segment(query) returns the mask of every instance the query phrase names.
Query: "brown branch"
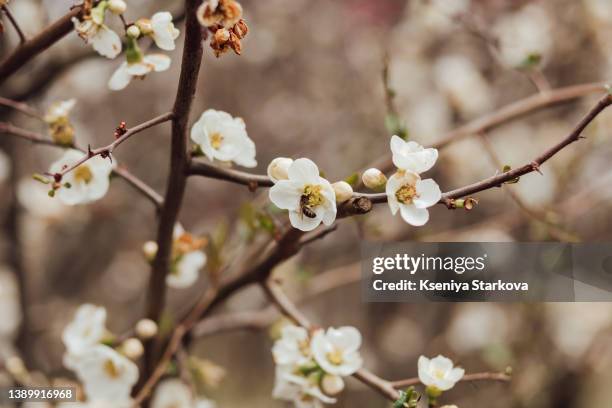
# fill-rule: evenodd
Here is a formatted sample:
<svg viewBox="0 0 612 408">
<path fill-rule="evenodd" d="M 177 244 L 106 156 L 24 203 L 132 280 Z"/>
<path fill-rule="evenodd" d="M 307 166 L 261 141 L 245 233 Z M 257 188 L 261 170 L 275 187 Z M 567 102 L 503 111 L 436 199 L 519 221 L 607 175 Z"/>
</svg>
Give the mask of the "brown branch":
<svg viewBox="0 0 612 408">
<path fill-rule="evenodd" d="M 3 11 L 9 20 L 11 24 L 14 28 L 18 35 L 20 40 L 21 45 L 25 42 L 26 42 L 26 38 L 18 23 L 6 5 L 5 5 L 1 7 Z"/>
<path fill-rule="evenodd" d="M 271 302 L 287 317 L 292 320 L 297 324 L 309 330 L 313 329 L 314 327 L 285 294 L 277 284 L 269 280 L 262 285 Z M 352 375 L 354 377 L 391 401 L 396 401 L 401 396 L 393 387 L 390 382 L 383 379 L 377 376 L 366 369 L 362 368 Z"/>
<path fill-rule="evenodd" d="M 37 111 L 29 106 L 28 104 L 3 97 L 0 96 L 0 105 L 4 106 L 9 107 L 27 115 L 35 118 L 43 121 L 43 116 Z"/>
<path fill-rule="evenodd" d="M 588 83 L 560 88 L 543 93 L 539 92 L 538 93 L 505 106 L 498 110 L 492 113 L 476 119 L 445 134 L 439 140 L 431 146 L 440 149 L 450 144 L 463 138 L 496 128 L 511 121 L 542 109 L 570 101 L 593 93 L 606 92 L 606 83 Z M 394 168 L 391 159 L 388 155 L 375 161 L 364 167 L 364 169 L 373 167 L 378 168 L 385 172 L 390 171 Z"/>
<path fill-rule="evenodd" d="M 508 375 L 504 373 L 492 372 L 483 372 L 481 373 L 467 374 L 462 377 L 459 381 L 463 382 L 482 381 L 490 381 L 509 382 L 512 378 Z M 420 384 L 421 382 L 418 377 L 413 377 L 415 378 L 410 378 L 391 382 L 391 385 L 396 389 L 408 387 L 414 385 Z"/>
<path fill-rule="evenodd" d="M 114 149 L 134 135 L 139 133 L 149 128 L 170 120 L 172 119 L 174 114 L 172 112 L 168 112 L 135 126 L 126 131 L 125 133 L 106 146 L 91 150 L 88 148 L 85 155 L 76 162 L 53 175 L 56 180 L 78 167 L 92 158 L 97 156 L 108 157 L 113 153 Z"/>
<path fill-rule="evenodd" d="M 34 37 L 24 42 L 11 54 L 0 63 L 0 85 L 29 61 L 34 57 L 58 41 L 73 29 L 73 24 L 71 19 L 80 15 L 82 10 L 82 6 L 75 6 L 65 15 L 50 25 Z"/>
<path fill-rule="evenodd" d="M 248 186 L 251 190 L 255 190 L 258 187 L 270 187 L 274 185 L 271 179 L 265 175 L 256 175 L 241 171 L 226 168 L 222 168 L 206 162 L 199 160 L 191 163 L 189 170 L 189 175 L 198 175 L 211 178 L 228 181 Z"/>
<path fill-rule="evenodd" d="M 17 127 L 9 123 L 0 122 L 0 134 L 4 134 L 21 138 L 36 144 L 41 144 L 63 149 L 69 148 L 73 148 L 86 154 L 87 151 L 81 147 L 75 145 L 73 146 L 67 146 L 58 144 L 46 137 L 37 133 Z M 149 186 L 130 172 L 119 164 L 113 171 L 113 173 L 127 181 L 131 185 L 140 192 L 153 203 L 156 207 L 160 207 L 163 202 L 163 198 Z"/>
<path fill-rule="evenodd" d="M 196 10 L 199 4 L 199 0 L 186 0 L 186 20 L 184 46 L 177 92 L 173 109 L 170 169 L 167 181 L 167 190 L 165 195 L 164 204 L 161 210 L 157 234 L 158 251 L 153 262 L 147 293 L 146 306 L 146 317 L 158 322 L 165 304 L 166 290 L 166 277 L 170 269 L 171 255 L 173 243 L 173 232 L 183 199 L 190 159 L 188 152 L 188 121 L 192 103 L 196 90 L 202 55 L 202 40 L 201 27 L 196 17 Z M 158 341 L 151 341 L 146 343 L 145 372 L 149 372 L 157 358 L 155 349 L 158 345 Z"/>
</svg>

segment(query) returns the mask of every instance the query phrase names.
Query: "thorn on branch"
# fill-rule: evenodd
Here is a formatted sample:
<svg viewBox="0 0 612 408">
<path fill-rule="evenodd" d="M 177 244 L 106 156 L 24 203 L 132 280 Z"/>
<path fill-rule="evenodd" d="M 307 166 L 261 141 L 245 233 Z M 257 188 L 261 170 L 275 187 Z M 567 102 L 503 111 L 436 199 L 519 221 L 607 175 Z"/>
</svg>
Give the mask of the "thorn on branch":
<svg viewBox="0 0 612 408">
<path fill-rule="evenodd" d="M 530 163 L 532 170 L 537 172 L 541 175 L 543 175 L 542 171 L 540 169 L 540 164 L 536 161 L 534 161 Z"/>
<path fill-rule="evenodd" d="M 258 186 L 258 182 L 253 180 L 248 183 L 248 188 L 250 192 L 255 192 L 257 189 L 259 185 Z"/>
</svg>

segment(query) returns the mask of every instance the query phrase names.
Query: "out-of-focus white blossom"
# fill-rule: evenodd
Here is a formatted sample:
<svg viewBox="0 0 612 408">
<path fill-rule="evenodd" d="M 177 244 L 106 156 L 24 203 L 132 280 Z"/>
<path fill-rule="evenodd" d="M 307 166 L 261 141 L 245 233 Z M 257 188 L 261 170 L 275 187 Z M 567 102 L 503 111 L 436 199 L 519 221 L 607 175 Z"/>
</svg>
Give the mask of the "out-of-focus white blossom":
<svg viewBox="0 0 612 408">
<path fill-rule="evenodd" d="M 389 178 L 386 187 L 386 193 L 389 207 L 393 216 L 400 210 L 400 214 L 404 221 L 414 226 L 421 226 L 427 223 L 429 219 L 429 213 L 427 208 L 436 204 L 441 199 L 441 192 L 439 187 L 433 179 L 422 180 L 418 174 L 408 171 L 400 170 Z"/>
<path fill-rule="evenodd" d="M 418 360 L 418 376 L 420 381 L 425 385 L 439 391 L 446 391 L 454 387 L 454 386 L 464 375 L 464 369 L 454 366 L 453 362 L 449 359 L 439 354 L 436 358 L 430 359 L 424 356 L 420 356 Z"/>
<path fill-rule="evenodd" d="M 130 62 L 126 61 L 121 64 L 111 77 L 108 83 L 109 88 L 112 90 L 122 90 L 135 78 L 143 78 L 148 74 L 152 72 L 160 72 L 165 71 L 170 67 L 171 59 L 167 55 L 153 53 L 152 54 L 144 55 L 138 60 L 134 62 Z"/>
<path fill-rule="evenodd" d="M 45 122 L 48 124 L 51 137 L 56 143 L 63 145 L 71 145 L 74 140 L 74 129 L 69 119 L 69 114 L 76 104 L 76 99 L 71 99 L 67 100 L 54 102 L 47 111 L 44 117 Z"/>
<path fill-rule="evenodd" d="M 461 55 L 453 55 L 451 56 L 443 56 L 436 61 L 434 67 L 434 78 L 438 88 L 446 94 L 452 105 L 464 115 L 468 117 L 472 117 L 483 113 L 491 109 L 493 105 L 493 98 L 490 87 L 486 80 L 471 60 Z"/>
<path fill-rule="evenodd" d="M 108 3 L 103 1 L 99 3 L 96 7 L 92 8 L 90 15 L 84 17 L 82 21 L 76 18 L 72 18 L 75 29 L 78 34 L 87 44 L 91 44 L 96 51 L 101 55 L 113 59 L 122 51 L 122 45 L 120 37 L 112 30 L 104 24 L 105 18 L 105 13 Z"/>
<path fill-rule="evenodd" d="M 322 408 L 324 404 L 332 404 L 336 402 L 336 399 L 328 396 L 323 393 L 319 387 L 317 379 L 313 377 L 306 377 L 294 374 L 289 366 L 276 366 L 275 384 L 272 395 L 277 399 L 293 402 L 296 408 Z"/>
<path fill-rule="evenodd" d="M 267 174 L 270 179 L 275 183 L 280 180 L 284 180 L 288 179 L 288 170 L 292 163 L 294 159 L 282 157 L 278 157 L 271 161 L 267 168 Z"/>
<path fill-rule="evenodd" d="M 312 351 L 314 359 L 326 373 L 342 376 L 346 376 L 351 375 L 361 368 L 363 361 L 359 352 L 362 340 L 360 332 L 356 328 L 347 326 L 336 329 L 331 327 L 326 331 L 317 331 L 312 338 Z"/>
<path fill-rule="evenodd" d="M 171 271 L 166 278 L 166 282 L 168 286 L 179 289 L 185 288 L 191 286 L 199 278 L 199 272 L 206 263 L 207 259 L 206 254 L 200 250 L 205 246 L 205 240 L 194 236 L 184 230 L 178 223 L 174 230 Z"/>
<path fill-rule="evenodd" d="M 175 50 L 175 39 L 180 35 L 180 31 L 176 29 L 173 23 L 171 14 L 166 11 L 158 12 L 153 15 L 151 19 L 151 35 L 155 43 L 160 49 L 167 50 Z"/>
<path fill-rule="evenodd" d="M 20 205 L 29 213 L 34 216 L 47 219 L 57 219 L 67 212 L 68 207 L 59 200 L 49 197 L 48 192 L 48 187 L 29 177 L 23 179 L 18 182 L 16 194 Z"/>
<path fill-rule="evenodd" d="M 310 341 L 308 331 L 301 327 L 290 325 L 286 325 L 281 330 L 281 336 L 275 343 L 272 349 L 272 353 L 276 364 L 281 365 L 298 365 L 305 364 L 311 357 Z"/>
<path fill-rule="evenodd" d="M 101 198 L 107 193 L 110 184 L 109 177 L 113 169 L 113 164 L 109 158 L 104 158 L 96 155 L 63 176 L 62 181 L 62 185 L 55 193 L 56 197 L 65 204 L 69 205 L 86 204 L 97 200 Z M 51 165 L 49 171 L 51 174 L 60 173 L 66 166 L 70 166 L 77 162 L 86 154 L 76 150 L 67 150 L 63 156 Z M 63 184 L 69 183 L 69 187 Z"/>
<path fill-rule="evenodd" d="M 15 334 L 18 328 L 22 318 L 20 304 L 19 286 L 14 273 L 0 264 L 0 341 L 5 340 L 10 340 Z"/>
<path fill-rule="evenodd" d="M 376 190 L 380 189 L 384 187 L 387 181 L 387 177 L 379 169 L 375 168 L 370 168 L 363 172 L 362 177 L 362 181 L 364 185 L 368 188 Z"/>
<path fill-rule="evenodd" d="M 322 223 L 330 226 L 335 220 L 337 211 L 335 193 L 330 183 L 319 175 L 319 170 L 315 163 L 305 158 L 301 158 L 294 161 L 288 169 L 288 180 L 280 180 L 269 191 L 270 200 L 278 207 L 289 211 L 289 218 L 292 226 L 303 231 L 311 231 Z"/>
<path fill-rule="evenodd" d="M 255 145 L 246 132 L 246 127 L 244 121 L 240 118 L 234 118 L 226 112 L 210 109 L 205 111 L 191 129 L 191 139 L 198 145 L 209 160 L 218 160 L 224 162 L 233 162 L 244 167 L 254 167 L 258 164 L 255 159 L 256 152 Z"/>
<path fill-rule="evenodd" d="M 345 386 L 344 381 L 340 376 L 328 374 L 325 374 L 321 381 L 321 387 L 324 393 L 330 396 L 334 396 L 337 395 L 343 391 Z"/>
<path fill-rule="evenodd" d="M 419 174 L 427 171 L 433 167 L 438 157 L 438 151 L 434 148 L 426 148 L 413 141 L 406 141 L 399 137 L 394 135 L 391 139 L 390 143 L 390 147 L 392 154 L 392 160 L 394 164 L 398 169 L 413 172 Z"/>
<path fill-rule="evenodd" d="M 105 326 L 107 313 L 105 308 L 89 304 L 83 304 L 77 310 L 73 319 L 65 328 L 62 335 L 62 339 L 66 347 L 69 354 L 81 354 L 100 342 L 104 337 L 107 331 Z"/>
<path fill-rule="evenodd" d="M 489 304 L 471 303 L 465 303 L 458 308 L 457 313 L 450 325 L 446 335 L 447 340 L 453 349 L 459 352 L 468 352 L 480 350 L 487 346 L 494 344 L 499 344 L 509 337 L 509 322 L 503 310 L 498 306 Z"/>
<path fill-rule="evenodd" d="M 0 184 L 7 180 L 10 175 L 11 171 L 11 163 L 10 159 L 6 153 L 3 152 L 5 151 L 0 150 Z"/>
<path fill-rule="evenodd" d="M 588 12 L 595 18 L 601 21 L 608 22 L 612 22 L 612 2 L 605 0 L 585 0 L 583 1 Z"/>
<path fill-rule="evenodd" d="M 74 371 L 79 379 L 83 384 L 88 399 L 93 401 L 97 400 L 112 401 L 124 401 L 129 399 L 131 390 L 138 379 L 138 367 L 131 361 L 110 347 L 99 344 L 88 348 L 86 352 L 77 356 L 67 355 L 64 360 L 65 365 Z"/>
<path fill-rule="evenodd" d="M 553 44 L 552 22 L 549 15 L 541 6 L 534 4 L 529 4 L 514 13 L 505 15 L 495 24 L 493 30 L 499 41 L 499 47 L 500 57 L 504 63 L 511 67 L 526 67 L 546 61 L 552 50 Z"/>
<path fill-rule="evenodd" d="M 157 335 L 158 329 L 156 322 L 150 319 L 142 319 L 137 322 L 135 327 L 135 331 L 138 336 L 142 339 L 148 339 Z"/>
<path fill-rule="evenodd" d="M 353 193 L 353 189 L 350 184 L 344 181 L 340 181 L 332 184 L 335 194 L 337 203 L 341 203 L 348 200 L 352 197 Z"/>
<path fill-rule="evenodd" d="M 469 12 L 470 0 L 418 0 L 410 2 L 412 19 L 416 24 L 421 24 L 427 28 L 443 32 L 448 30 L 455 25 L 455 19 L 463 13 Z"/>
<path fill-rule="evenodd" d="M 194 398 L 190 388 L 182 381 L 175 378 L 162 381 L 157 387 L 153 396 L 151 407 L 154 408 L 194 408 Z"/>
</svg>

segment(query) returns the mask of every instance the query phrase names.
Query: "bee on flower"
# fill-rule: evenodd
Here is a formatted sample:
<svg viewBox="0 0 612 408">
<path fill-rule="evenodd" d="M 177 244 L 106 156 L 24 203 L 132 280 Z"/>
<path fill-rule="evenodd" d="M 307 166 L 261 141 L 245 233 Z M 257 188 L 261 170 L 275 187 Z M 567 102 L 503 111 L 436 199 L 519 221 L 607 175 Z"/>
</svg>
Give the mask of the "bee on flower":
<svg viewBox="0 0 612 408">
<path fill-rule="evenodd" d="M 292 162 L 287 171 L 287 180 L 278 180 L 269 192 L 270 200 L 278 207 L 289 211 L 289 218 L 292 226 L 303 231 L 311 231 L 321 224 L 330 225 L 335 221 L 337 211 L 336 204 L 336 194 L 330 182 L 319 175 L 319 170 L 315 163 L 306 158 L 301 158 Z"/>
</svg>

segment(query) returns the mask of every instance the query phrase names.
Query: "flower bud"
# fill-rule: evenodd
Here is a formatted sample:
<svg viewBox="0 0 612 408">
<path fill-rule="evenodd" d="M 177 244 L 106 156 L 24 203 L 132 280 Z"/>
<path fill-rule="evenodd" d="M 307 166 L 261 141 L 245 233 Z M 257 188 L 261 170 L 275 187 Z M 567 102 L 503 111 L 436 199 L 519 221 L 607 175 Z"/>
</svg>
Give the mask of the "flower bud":
<svg viewBox="0 0 612 408">
<path fill-rule="evenodd" d="M 121 345 L 121 350 L 125 356 L 132 360 L 135 360 L 142 356 L 144 352 L 144 348 L 142 343 L 139 339 L 135 338 L 127 338 Z"/>
<path fill-rule="evenodd" d="M 151 34 L 153 31 L 152 27 L 151 20 L 145 18 L 141 18 L 135 22 L 135 24 L 140 30 L 141 34 L 146 35 Z"/>
<path fill-rule="evenodd" d="M 142 319 L 136 323 L 135 330 L 136 334 L 142 339 L 148 339 L 153 337 L 157 334 L 158 330 L 158 326 L 153 320 L 149 319 Z"/>
<path fill-rule="evenodd" d="M 126 11 L 127 7 L 125 1 L 121 0 L 109 0 L 108 4 L 108 8 L 112 13 L 117 14 L 122 14 Z"/>
<path fill-rule="evenodd" d="M 362 174 L 362 181 L 364 185 L 368 188 L 376 190 L 382 189 L 385 185 L 387 181 L 386 177 L 379 169 L 371 168 L 367 170 Z"/>
<path fill-rule="evenodd" d="M 214 41 L 217 43 L 222 43 L 227 42 L 230 38 L 230 31 L 224 28 L 219 28 L 221 29 L 216 30 L 214 36 Z"/>
<path fill-rule="evenodd" d="M 148 241 L 146 242 L 145 242 L 142 249 L 146 259 L 151 262 L 155 257 L 157 253 L 158 247 L 157 243 L 154 241 Z"/>
<path fill-rule="evenodd" d="M 324 393 L 330 396 L 334 396 L 338 394 L 343 391 L 345 385 L 343 379 L 339 376 L 335 375 L 325 374 L 321 382 L 321 386 Z"/>
<path fill-rule="evenodd" d="M 343 181 L 332 183 L 332 187 L 334 190 L 336 198 L 336 202 L 340 203 L 348 200 L 352 197 L 353 193 L 353 189 L 347 182 Z"/>
<path fill-rule="evenodd" d="M 140 36 L 141 32 L 140 28 L 136 25 L 130 25 L 127 30 L 127 35 L 132 38 L 136 39 Z"/>
<path fill-rule="evenodd" d="M 280 180 L 284 180 L 288 179 L 288 170 L 293 162 L 293 160 L 289 158 L 279 157 L 272 160 L 267 169 L 267 174 L 270 179 L 275 183 Z"/>
<path fill-rule="evenodd" d="M 232 30 L 240 39 L 244 38 L 247 35 L 248 31 L 248 27 L 246 23 L 243 19 L 240 19 L 234 26 Z"/>
</svg>

